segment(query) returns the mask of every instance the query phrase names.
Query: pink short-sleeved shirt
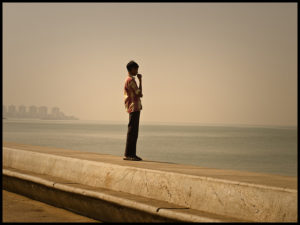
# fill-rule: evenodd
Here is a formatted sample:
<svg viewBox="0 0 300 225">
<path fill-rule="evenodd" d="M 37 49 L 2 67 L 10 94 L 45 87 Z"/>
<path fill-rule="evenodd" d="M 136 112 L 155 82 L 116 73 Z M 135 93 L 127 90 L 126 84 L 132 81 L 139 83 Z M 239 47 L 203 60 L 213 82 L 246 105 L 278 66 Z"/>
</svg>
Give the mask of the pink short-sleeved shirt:
<svg viewBox="0 0 300 225">
<path fill-rule="evenodd" d="M 125 111 L 129 113 L 142 110 L 142 107 L 140 97 L 137 95 L 139 95 L 141 91 L 138 87 L 137 85 L 134 77 L 130 75 L 128 75 L 125 81 L 124 90 L 124 95 Z"/>
</svg>

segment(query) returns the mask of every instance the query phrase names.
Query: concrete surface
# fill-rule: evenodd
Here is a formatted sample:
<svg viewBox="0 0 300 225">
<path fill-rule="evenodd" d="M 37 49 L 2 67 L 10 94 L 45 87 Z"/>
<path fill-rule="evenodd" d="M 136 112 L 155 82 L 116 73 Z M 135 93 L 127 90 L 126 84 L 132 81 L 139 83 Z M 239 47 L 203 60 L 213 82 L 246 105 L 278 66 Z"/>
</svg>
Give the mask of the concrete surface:
<svg viewBox="0 0 300 225">
<path fill-rule="evenodd" d="M 2 190 L 2 222 L 82 222 L 100 222 L 77 214 L 76 214 L 64 209 L 54 207 L 50 205 L 46 204 L 42 202 L 36 201 L 24 196 L 4 190 Z"/>
<path fill-rule="evenodd" d="M 47 175 L 43 175 L 31 172 L 9 168 L 11 169 L 3 169 L 3 188 L 9 190 L 13 191 L 37 200 L 45 202 L 54 206 L 60 207 L 92 218 L 106 222 L 246 222 L 235 218 L 226 217 L 183 207 L 162 201 L 146 198 L 125 193 L 113 191 L 102 188 L 97 188 L 68 181 L 61 178 L 53 177 Z"/>
<path fill-rule="evenodd" d="M 294 177 L 229 170 L 212 169 L 195 166 L 146 161 L 135 162 L 125 161 L 121 157 L 56 148 L 15 144 L 16 143 L 3 143 L 3 161 L 5 167 L 45 174 L 64 179 L 80 184 L 112 190 L 163 201 L 191 209 L 203 211 L 227 217 L 233 217 L 250 221 L 297 221 L 297 177 Z"/>
<path fill-rule="evenodd" d="M 262 173 L 247 172 L 243 171 L 229 170 L 225 170 L 189 165 L 178 164 L 165 162 L 147 161 L 149 160 L 137 161 L 129 161 L 123 160 L 123 156 L 115 156 L 106 154 L 102 154 L 90 152 L 84 152 L 76 150 L 72 150 L 60 148 L 52 147 L 38 146 L 28 145 L 16 143 L 7 142 L 3 142 L 3 147 L 14 148 L 20 149 L 27 150 L 34 152 L 46 153 L 55 155 L 66 156 L 73 158 L 78 158 L 91 161 L 100 162 L 118 165 L 123 166 L 128 166 L 136 168 L 140 168 L 163 171 L 170 172 L 174 172 L 187 175 L 203 176 L 213 178 L 223 179 L 233 181 L 278 187 L 293 189 L 297 189 L 297 177 L 290 176 L 286 176 Z"/>
</svg>

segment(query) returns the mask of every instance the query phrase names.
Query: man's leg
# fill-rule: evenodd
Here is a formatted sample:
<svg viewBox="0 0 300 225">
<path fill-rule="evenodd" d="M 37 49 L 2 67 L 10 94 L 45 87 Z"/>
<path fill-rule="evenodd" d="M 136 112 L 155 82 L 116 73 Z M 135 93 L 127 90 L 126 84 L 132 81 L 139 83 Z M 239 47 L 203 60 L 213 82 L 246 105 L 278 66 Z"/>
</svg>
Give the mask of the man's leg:
<svg viewBox="0 0 300 225">
<path fill-rule="evenodd" d="M 136 111 L 129 114 L 129 119 L 127 137 L 126 144 L 125 155 L 126 157 L 135 156 L 136 154 L 136 146 L 138 134 L 139 119 L 140 115 L 140 111 Z"/>
<path fill-rule="evenodd" d="M 135 121 L 136 123 L 134 129 L 135 127 L 135 133 L 134 131 L 135 136 L 134 141 L 135 139 L 134 146 L 134 155 L 136 155 L 136 148 L 138 136 L 139 130 L 139 125 L 140 111 L 136 111 L 138 112 L 136 116 L 136 120 Z"/>
</svg>

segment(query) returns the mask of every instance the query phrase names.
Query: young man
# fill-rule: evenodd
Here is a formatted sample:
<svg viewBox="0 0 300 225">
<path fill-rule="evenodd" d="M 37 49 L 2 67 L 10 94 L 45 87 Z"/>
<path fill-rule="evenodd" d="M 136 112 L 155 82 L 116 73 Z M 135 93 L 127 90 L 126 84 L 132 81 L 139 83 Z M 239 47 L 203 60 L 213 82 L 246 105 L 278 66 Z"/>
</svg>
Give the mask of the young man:
<svg viewBox="0 0 300 225">
<path fill-rule="evenodd" d="M 139 66 L 136 62 L 130 61 L 127 65 L 128 76 L 125 81 L 124 90 L 124 101 L 126 110 L 129 114 L 129 119 L 127 136 L 125 152 L 125 156 L 124 160 L 129 160 L 138 161 L 142 160 L 140 157 L 136 156 L 136 145 L 138 137 L 139 124 L 140 112 L 142 109 L 141 101 L 140 98 L 143 97 L 142 90 L 142 75 L 138 74 L 138 70 Z M 135 80 L 135 76 L 137 76 L 139 80 L 139 88 Z"/>
</svg>

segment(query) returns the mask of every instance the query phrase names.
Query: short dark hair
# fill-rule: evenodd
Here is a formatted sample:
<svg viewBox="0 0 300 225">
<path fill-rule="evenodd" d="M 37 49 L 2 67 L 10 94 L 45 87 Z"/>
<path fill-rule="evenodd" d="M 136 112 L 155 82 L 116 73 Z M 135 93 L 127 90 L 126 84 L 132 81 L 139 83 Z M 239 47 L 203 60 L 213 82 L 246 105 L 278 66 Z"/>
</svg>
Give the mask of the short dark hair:
<svg viewBox="0 0 300 225">
<path fill-rule="evenodd" d="M 139 66 L 135 61 L 131 60 L 127 65 L 126 67 L 127 67 L 128 72 L 132 70 L 131 69 L 135 68 L 139 68 Z"/>
</svg>

